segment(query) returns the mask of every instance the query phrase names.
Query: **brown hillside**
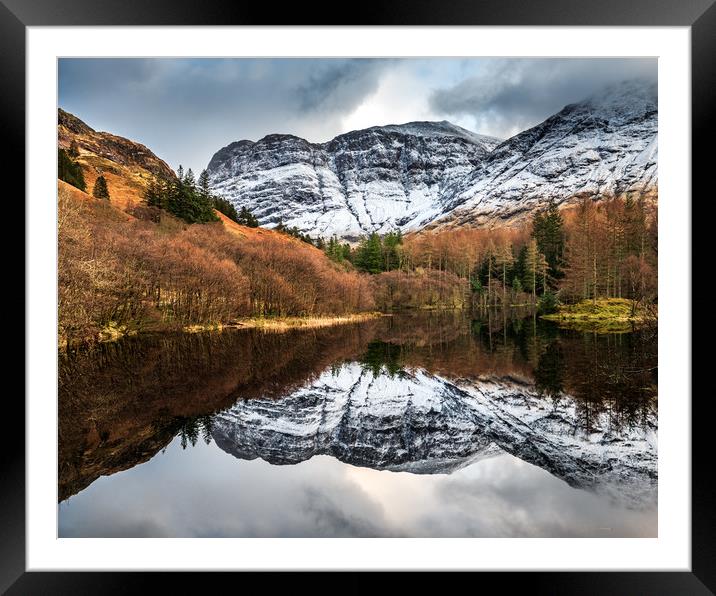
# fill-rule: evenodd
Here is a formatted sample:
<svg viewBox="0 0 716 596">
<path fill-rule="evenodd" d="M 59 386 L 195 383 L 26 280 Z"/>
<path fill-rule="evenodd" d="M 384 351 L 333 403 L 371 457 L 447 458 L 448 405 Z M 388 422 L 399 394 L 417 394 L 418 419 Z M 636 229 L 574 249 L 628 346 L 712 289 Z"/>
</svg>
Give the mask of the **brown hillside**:
<svg viewBox="0 0 716 596">
<path fill-rule="evenodd" d="M 97 132 L 73 115 L 58 108 L 58 147 L 68 149 L 74 140 L 79 150 L 78 163 L 82 166 L 89 193 L 98 176 L 103 174 L 107 181 L 111 202 L 122 209 L 126 209 L 141 202 L 144 191 L 151 180 L 158 176 L 168 178 L 176 177 L 168 165 L 143 145 L 106 132 Z"/>
<path fill-rule="evenodd" d="M 280 233 L 273 230 L 259 227 L 253 228 L 241 225 L 235 222 L 219 211 L 215 210 L 215 213 L 223 224 L 226 231 L 242 239 L 252 242 L 260 242 L 266 240 L 270 240 L 288 244 L 294 244 L 300 251 L 315 252 L 323 252 L 311 245 L 289 235 Z"/>
<path fill-rule="evenodd" d="M 105 132 L 97 132 L 71 113 L 58 108 L 58 139 L 59 147 L 67 149 L 75 141 L 79 151 L 78 162 L 82 167 L 88 191 L 85 193 L 58 179 L 58 186 L 61 192 L 69 193 L 76 198 L 96 200 L 91 196 L 91 191 L 98 176 L 103 174 L 107 181 L 110 197 L 110 203 L 122 211 L 131 212 L 133 208 L 143 203 L 143 196 L 149 182 L 155 177 L 174 178 L 175 174 L 168 165 L 145 146 L 122 137 Z M 290 236 L 267 229 L 242 226 L 215 210 L 226 230 L 236 236 L 251 241 L 269 239 L 290 243 L 299 243 L 307 250 L 318 250 Z"/>
</svg>

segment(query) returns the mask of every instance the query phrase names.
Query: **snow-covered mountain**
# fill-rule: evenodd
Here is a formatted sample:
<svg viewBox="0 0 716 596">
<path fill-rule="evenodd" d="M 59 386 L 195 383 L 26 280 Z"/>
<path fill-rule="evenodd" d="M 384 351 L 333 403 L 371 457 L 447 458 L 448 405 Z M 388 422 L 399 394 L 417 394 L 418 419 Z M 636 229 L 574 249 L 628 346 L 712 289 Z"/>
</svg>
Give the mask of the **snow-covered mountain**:
<svg viewBox="0 0 716 596">
<path fill-rule="evenodd" d="M 281 222 L 314 235 L 354 238 L 371 231 L 385 233 L 397 228 L 408 229 L 416 227 L 429 214 L 443 214 L 442 198 L 445 185 L 472 172 L 501 140 L 478 135 L 447 122 L 414 122 L 406 124 L 370 128 L 341 135 L 326 143 L 316 145 L 292 135 L 269 135 L 256 142 L 246 140 L 233 143 L 217 152 L 210 161 L 208 168 L 212 189 L 233 201 L 237 207 L 246 206 L 257 216 L 261 225 L 271 227 Z"/>
<path fill-rule="evenodd" d="M 315 144 L 291 135 L 270 135 L 258 141 L 237 141 L 215 153 L 208 167 L 212 188 L 239 206 L 247 206 L 264 226 L 272 227 L 280 221 L 312 235 L 329 236 L 333 234 L 352 239 L 369 232 L 409 231 L 428 226 L 459 225 L 485 225 L 500 221 L 515 221 L 551 198 L 562 204 L 585 196 L 600 198 L 631 191 L 657 196 L 657 84 L 635 79 L 614 86 L 581 102 L 569 105 L 542 123 L 501 143 L 493 137 L 478 135 L 447 122 L 419 122 L 370 128 L 341 135 L 326 143 Z"/>
<path fill-rule="evenodd" d="M 561 204 L 586 196 L 594 198 L 618 196 L 628 192 L 640 194 L 657 193 L 657 85 L 641 81 L 628 81 L 614 86 L 582 102 L 569 105 L 542 123 L 513 137 L 497 147 L 477 169 L 455 183 L 449 190 L 448 213 L 440 219 L 458 224 L 475 224 L 492 223 L 496 218 L 507 220 L 531 211 L 551 198 Z"/>
<path fill-rule="evenodd" d="M 655 410 L 641 427 L 612 428 L 607 414 L 592 421 L 592 431 L 587 433 L 579 421 L 578 402 L 566 395 L 556 404 L 537 395 L 533 387 L 511 379 L 453 380 L 417 369 L 405 370 L 392 376 L 383 371 L 377 375 L 354 362 L 329 370 L 283 399 L 256 399 L 240 401 L 214 418 L 213 437 L 219 447 L 241 459 L 261 458 L 273 464 L 294 464 L 324 453 L 356 466 L 424 474 L 447 473 L 503 451 L 544 469 L 575 487 L 590 489 L 634 506 L 655 501 L 657 477 L 657 420 Z"/>
</svg>

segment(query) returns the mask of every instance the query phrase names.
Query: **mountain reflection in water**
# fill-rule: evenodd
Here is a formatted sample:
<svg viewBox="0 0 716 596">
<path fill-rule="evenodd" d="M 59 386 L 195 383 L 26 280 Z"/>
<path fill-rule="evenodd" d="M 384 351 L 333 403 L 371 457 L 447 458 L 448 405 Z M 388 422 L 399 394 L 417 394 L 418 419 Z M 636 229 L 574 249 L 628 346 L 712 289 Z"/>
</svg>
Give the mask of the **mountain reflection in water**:
<svg viewBox="0 0 716 596">
<path fill-rule="evenodd" d="M 192 444 L 216 452 L 214 446 L 248 463 L 251 459 L 281 466 L 270 474 L 290 474 L 284 464 L 301 469 L 314 468 L 328 455 L 337 463 L 365 469 L 409 472 L 416 480 L 441 475 L 459 476 L 486 465 L 483 460 L 526 462 L 573 487 L 642 518 L 647 511 L 651 520 L 638 534 L 655 535 L 657 455 L 656 338 L 649 330 L 609 335 L 571 332 L 512 311 L 471 319 L 459 313 L 399 315 L 347 326 L 274 333 L 250 330 L 134 337 L 89 351 L 67 354 L 60 359 L 59 500 L 81 493 L 60 506 L 60 526 L 67 535 L 95 535 L 96 529 L 80 530 L 80 508 L 102 509 L 99 494 L 88 504 L 92 490 L 101 491 L 100 481 L 124 483 L 117 472 L 161 465 L 155 456 L 176 440 L 188 476 L 200 473 L 192 467 Z M 385 535 L 377 530 L 324 535 Z M 319 494 L 329 478 L 324 478 L 311 489 Z M 506 531 L 506 535 L 542 535 L 528 532 Z M 173 447 L 167 452 L 168 462 L 178 458 Z M 503 471 L 517 465 L 504 463 Z"/>
</svg>

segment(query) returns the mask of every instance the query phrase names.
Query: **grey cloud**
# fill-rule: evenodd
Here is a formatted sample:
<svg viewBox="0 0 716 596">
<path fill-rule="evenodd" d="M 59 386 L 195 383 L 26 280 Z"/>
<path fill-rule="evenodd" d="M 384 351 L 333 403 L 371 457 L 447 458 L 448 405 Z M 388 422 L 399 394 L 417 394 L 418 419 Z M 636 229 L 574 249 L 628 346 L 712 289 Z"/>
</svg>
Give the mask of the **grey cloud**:
<svg viewBox="0 0 716 596">
<path fill-rule="evenodd" d="M 199 172 L 222 146 L 241 139 L 255 140 L 272 133 L 290 133 L 321 143 L 343 132 L 346 120 L 360 106 L 367 103 L 383 82 L 398 74 L 405 81 L 405 89 L 393 91 L 403 121 L 425 118 L 457 120 L 457 123 L 485 134 L 506 137 L 536 124 L 568 103 L 579 100 L 610 81 L 638 74 L 656 76 L 656 59 L 504 59 L 504 58 L 402 60 L 398 59 L 61 59 L 59 62 L 59 106 L 75 114 L 95 129 L 109 131 L 145 144 L 175 169 L 180 164 Z M 413 100 L 416 94 L 429 105 L 429 110 L 414 115 L 402 100 Z M 419 108 L 423 102 L 405 101 Z M 365 122 L 366 126 L 387 122 Z"/>
<path fill-rule="evenodd" d="M 390 64 L 390 60 L 358 59 L 349 60 L 331 60 L 315 62 L 315 68 L 311 71 L 307 82 L 298 86 L 297 91 L 300 107 L 307 111 L 322 110 L 339 111 L 344 114 L 349 113 L 360 104 L 363 98 L 376 90 L 379 82 L 380 76 Z"/>
<path fill-rule="evenodd" d="M 342 485 L 335 483 L 328 487 L 322 486 L 320 491 L 314 487 L 308 486 L 303 494 L 303 501 L 296 512 L 297 516 L 304 516 L 307 522 L 302 529 L 302 536 L 329 537 L 390 537 L 389 525 L 379 504 L 373 501 L 354 483 L 346 483 Z"/>
<path fill-rule="evenodd" d="M 438 89 L 431 94 L 430 101 L 432 109 L 449 117 L 469 116 L 474 119 L 476 132 L 505 138 L 539 123 L 568 104 L 582 100 L 611 83 L 635 77 L 646 77 L 656 80 L 657 58 L 596 58 L 522 59 L 502 58 L 484 61 L 478 73 L 450 87 Z"/>
<path fill-rule="evenodd" d="M 96 129 L 109 131 L 143 143 L 176 169 L 180 163 L 197 171 L 205 167 L 214 152 L 231 142 L 246 138 L 254 140 L 271 133 L 291 133 L 316 141 L 328 140 L 340 132 L 341 120 L 376 89 L 389 61 L 360 59 L 62 59 L 59 65 L 59 105 L 78 116 Z"/>
</svg>

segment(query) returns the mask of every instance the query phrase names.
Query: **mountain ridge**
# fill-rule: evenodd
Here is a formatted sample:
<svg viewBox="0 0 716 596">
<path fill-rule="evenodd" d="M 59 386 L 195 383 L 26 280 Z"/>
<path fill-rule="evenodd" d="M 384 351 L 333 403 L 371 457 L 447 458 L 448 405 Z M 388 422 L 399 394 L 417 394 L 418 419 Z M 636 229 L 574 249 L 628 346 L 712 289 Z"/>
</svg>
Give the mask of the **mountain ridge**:
<svg viewBox="0 0 716 596">
<path fill-rule="evenodd" d="M 212 187 L 238 205 L 248 207 L 265 227 L 285 223 L 313 235 L 337 235 L 351 240 L 374 231 L 381 233 L 458 226 L 513 225 L 551 199 L 566 206 L 586 196 L 597 199 L 630 193 L 657 200 L 657 84 L 637 79 L 616 84 L 564 108 L 541 123 L 504 141 L 468 131 L 447 121 L 430 122 L 420 121 L 366 128 L 342 134 L 324 143 L 312 143 L 294 135 L 268 135 L 257 141 L 242 140 L 227 145 L 213 156 L 208 168 Z"/>
<path fill-rule="evenodd" d="M 143 193 L 153 178 L 175 179 L 176 175 L 170 166 L 144 145 L 111 133 L 96 131 L 75 115 L 58 108 L 58 147 L 67 150 L 75 143 L 78 153 L 76 160 L 82 168 L 89 191 L 100 174 L 105 177 L 110 191 L 110 200 L 119 207 L 124 208 L 138 204 L 143 200 Z"/>
<path fill-rule="evenodd" d="M 208 169 L 213 190 L 250 209 L 263 225 L 275 225 L 282 222 L 313 234 L 329 235 L 337 230 L 341 236 L 357 238 L 368 229 L 384 232 L 391 230 L 395 221 L 409 222 L 436 208 L 440 190 L 450 176 L 463 175 L 473 169 L 500 141 L 492 137 L 476 135 L 448 123 L 411 122 L 401 125 L 368 128 L 339 135 L 325 143 L 315 144 L 293 135 L 268 135 L 255 142 L 244 140 L 229 144 L 212 157 Z M 271 173 L 263 176 L 262 170 Z"/>
<path fill-rule="evenodd" d="M 547 199 L 566 205 L 582 197 L 601 198 L 632 193 L 655 198 L 657 183 L 657 84 L 642 82 L 621 82 L 578 103 L 570 104 L 540 124 L 514 136 L 495 148 L 479 169 L 456 184 L 448 213 L 443 220 L 461 225 L 473 223 L 479 224 L 497 216 L 506 220 L 514 212 L 515 202 L 519 202 L 519 211 L 535 209 Z"/>
</svg>

